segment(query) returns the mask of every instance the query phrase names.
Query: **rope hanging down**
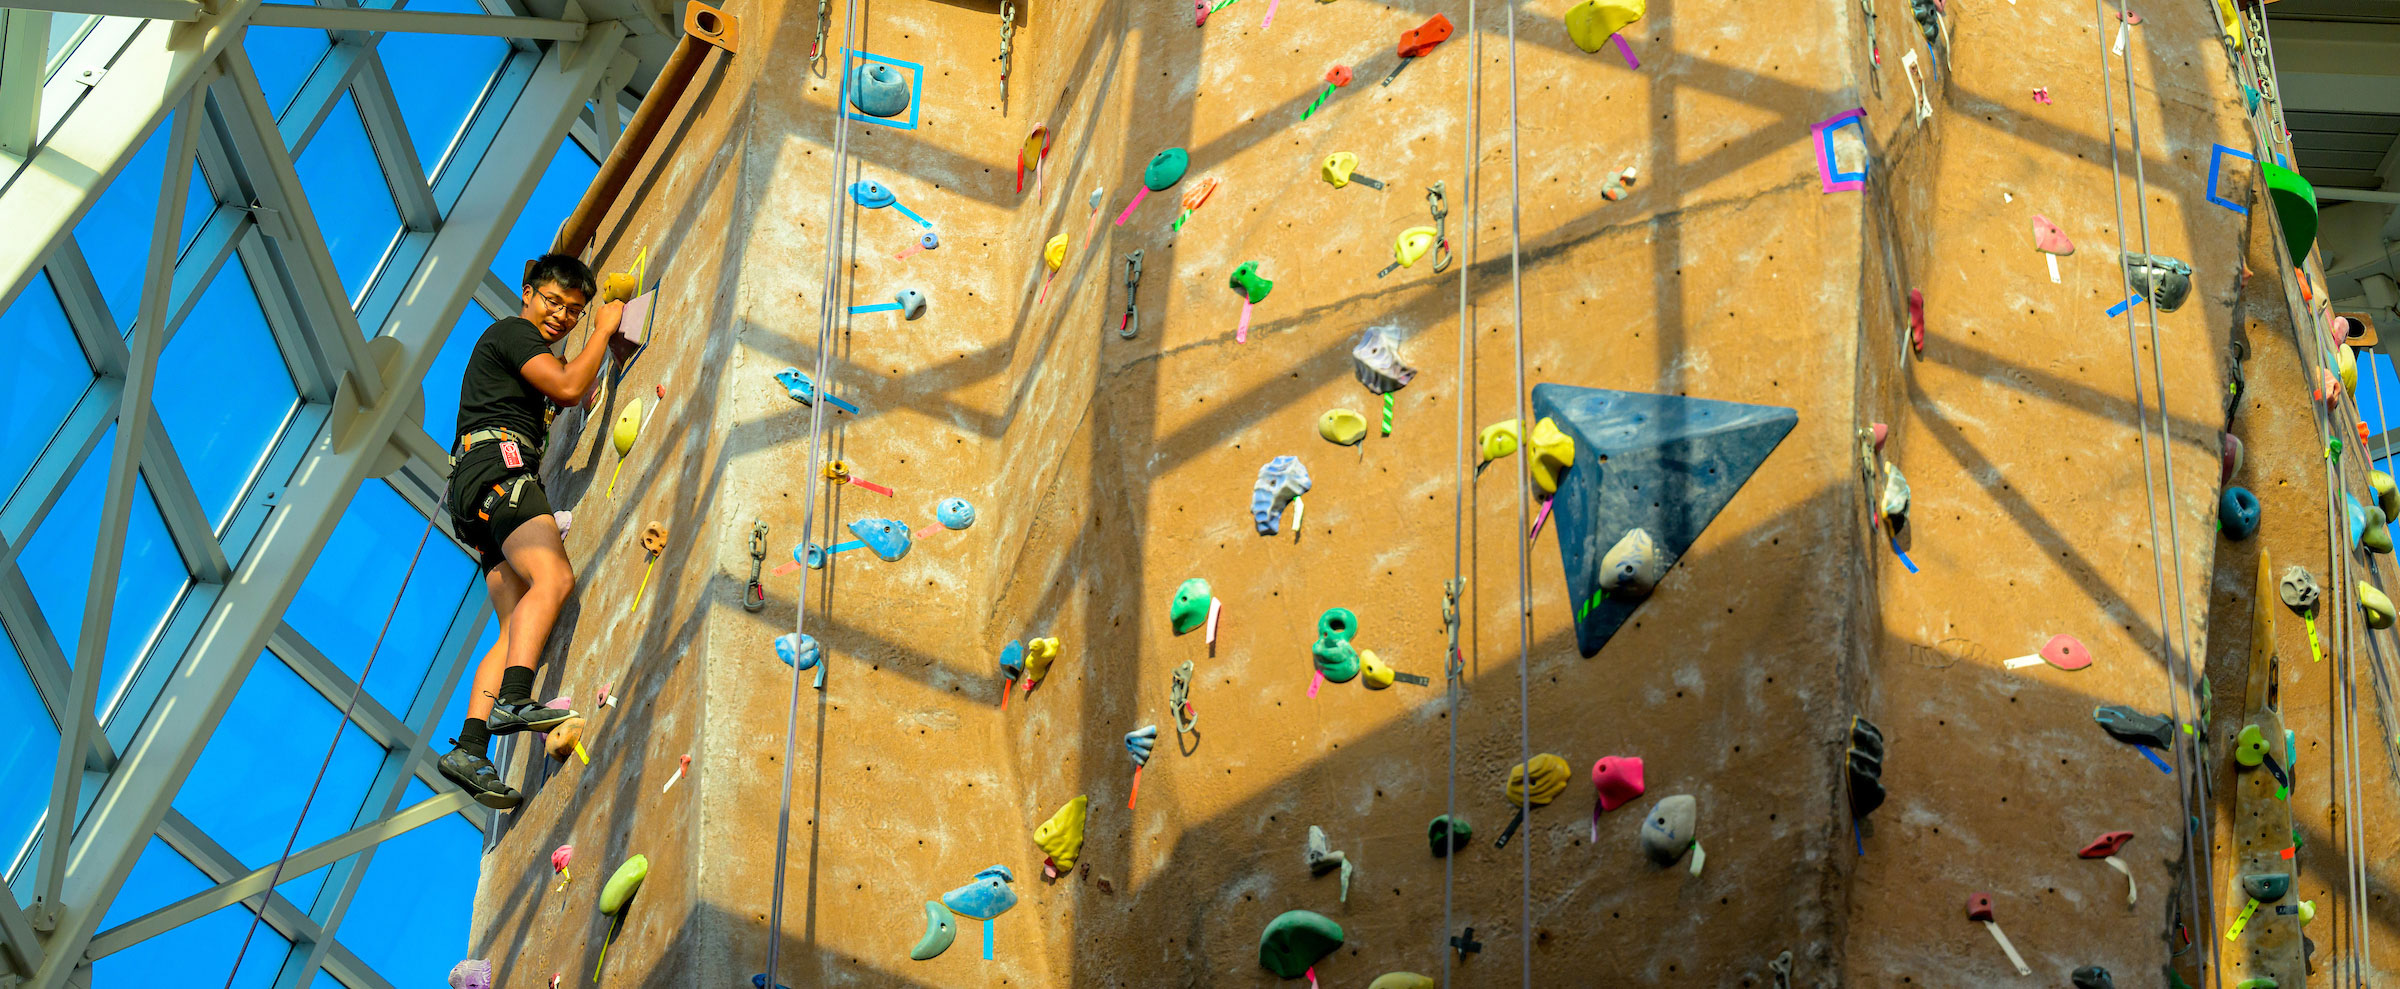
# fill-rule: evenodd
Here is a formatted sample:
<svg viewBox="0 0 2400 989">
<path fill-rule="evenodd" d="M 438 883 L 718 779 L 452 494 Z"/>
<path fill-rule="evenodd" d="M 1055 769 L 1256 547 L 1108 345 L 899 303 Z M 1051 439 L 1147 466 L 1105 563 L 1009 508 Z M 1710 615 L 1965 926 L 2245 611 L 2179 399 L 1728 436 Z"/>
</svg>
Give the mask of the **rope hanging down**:
<svg viewBox="0 0 2400 989">
<path fill-rule="evenodd" d="M 365 686 L 400 603 L 434 527 L 433 517 L 428 515 L 427 522 L 385 619 L 342 712 L 342 716 L 281 853 L 257 907 L 251 910 L 252 916 L 225 983 L 225 989 L 231 989 L 265 910 L 283 876 L 305 819 L 321 787 L 332 760 Z"/>
<path fill-rule="evenodd" d="M 1480 44 L 1475 3 L 1469 2 L 1467 13 L 1469 56 L 1464 83 L 1467 125 L 1461 148 L 1461 183 L 1466 199 L 1466 263 L 1459 266 L 1457 282 L 1457 372 L 1460 388 L 1456 408 L 1454 471 L 1453 573 L 1445 587 L 1444 615 L 1448 645 L 1445 668 L 1448 733 L 1445 818 L 1454 826 L 1457 819 L 1457 772 L 1459 704 L 1462 695 L 1464 664 L 1460 643 L 1463 621 L 1460 604 L 1467 585 L 1464 569 L 1464 543 L 1467 524 L 1466 493 L 1472 478 L 1468 441 L 1471 425 L 1465 396 L 1471 373 L 1470 272 L 1474 265 L 1476 231 L 1480 216 L 1475 165 L 1479 150 L 1479 102 L 1475 97 L 1480 73 Z M 1455 855 L 1444 851 L 1443 922 L 1433 944 L 1443 961 L 1443 986 L 1447 989 L 1458 954 L 1448 949 L 1453 923 Z"/>
<path fill-rule="evenodd" d="M 1520 161 L 1523 157 L 1519 129 L 1517 32 L 1517 5 L 1510 5 L 1508 15 L 1510 216 L 1510 266 L 1516 418 L 1519 423 L 1530 423 L 1525 357 L 1522 273 Z M 1527 766 L 1528 785 L 1523 788 L 1521 814 L 1529 807 L 1532 798 L 1530 736 L 1529 672 L 1531 633 L 1530 540 L 1517 534 L 1527 533 L 1530 520 L 1533 457 L 1530 448 L 1519 458 L 1518 513 L 1511 540 L 1516 547 L 1520 641 L 1519 676 L 1520 765 Z M 1521 939 L 1522 985 L 1531 989 L 1532 930 L 1531 909 L 1531 846 L 1535 843 L 1529 839 L 1520 848 Z"/>
</svg>

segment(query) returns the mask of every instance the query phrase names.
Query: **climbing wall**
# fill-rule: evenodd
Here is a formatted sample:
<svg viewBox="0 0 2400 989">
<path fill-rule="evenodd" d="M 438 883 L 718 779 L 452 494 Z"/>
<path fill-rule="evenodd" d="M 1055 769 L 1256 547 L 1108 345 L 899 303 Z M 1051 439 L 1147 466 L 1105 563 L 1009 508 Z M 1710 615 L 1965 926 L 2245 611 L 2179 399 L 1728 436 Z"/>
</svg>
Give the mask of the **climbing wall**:
<svg viewBox="0 0 2400 989">
<path fill-rule="evenodd" d="M 2172 932 L 2202 867 L 2181 851 L 2193 751 L 2142 753 L 2094 723 L 2096 705 L 2196 719 L 2197 656 L 2245 655 L 2250 597 L 2214 532 L 2227 352 L 2238 319 L 2288 337 L 2290 313 L 2237 305 L 2265 199 L 2238 165 L 2211 179 L 2212 146 L 2249 147 L 2213 8 L 2194 2 L 2145 11 L 2102 76 L 2120 21 L 2049 3 L 1951 5 L 1927 34 L 1905 5 L 1656 3 L 1596 54 L 1580 50 L 1550 4 L 1510 8 L 1238 0 L 1195 27 L 1187 4 L 1083 0 L 995 5 L 879 0 L 832 10 L 820 68 L 815 3 L 734 3 L 740 51 L 708 56 L 589 252 L 599 270 L 641 269 L 658 294 L 648 349 L 590 410 L 566 413 L 545 466 L 583 584 L 554 636 L 542 685 L 592 715 L 588 764 L 517 746 L 505 769 L 529 794 L 489 847 L 469 954 L 494 959 L 503 985 L 741 986 L 777 952 L 780 985 L 1242 985 L 1268 983 L 1259 938 L 1287 910 L 1316 911 L 1344 933 L 1313 969 L 1327 986 L 1408 970 L 1466 985 L 1773 985 L 1785 951 L 1792 985 L 1997 985 L 2017 974 L 1967 904 L 1979 892 L 2041 985 L 2094 964 L 2137 986 L 2192 958 Z M 1482 427 L 1517 417 L 1541 384 L 1655 396 L 1642 425 L 1583 422 L 1566 487 L 1620 507 L 1540 518 L 1517 453 L 1476 471 Z M 1588 596 L 1565 570 L 1614 546 L 1648 490 L 1653 518 L 1715 490 L 1648 599 Z M 925 906 L 999 864 L 1016 906 L 919 962 Z M 1383 665 L 1427 683 L 1316 682 L 1320 618 L 1339 607 Z M 2197 271 L 2175 312 L 2110 319 L 2144 242 Z M 906 114 L 841 122 L 845 46 L 912 81 Z M 1566 786 L 1502 847 L 1509 768 L 1540 752 L 1564 757 Z M 1353 371 L 1360 332 L 1384 327 L 1415 374 L 1386 407 Z M 1706 405 L 1735 402 L 1785 425 L 1768 441 L 1695 447 Z M 1694 797 L 1697 843 L 1656 865 L 1637 832 L 1674 795 Z M 1881 726 L 1883 806 L 1853 819 L 1853 720 Z M 879 518 L 914 530 L 904 558 L 854 548 L 782 573 L 803 540 L 834 548 Z M 1253 481 L 1281 456 L 1298 458 L 1311 486 L 1260 535 Z M 1073 866 L 1048 879 L 1035 829 L 1081 796 L 1089 801 Z M 1447 248 L 1378 277 L 1441 183 Z M 1601 814 L 1589 778 L 1600 758 L 1642 760 L 1645 793 Z M 1206 579 L 1219 608 L 1208 628 L 1177 635 L 1168 608 L 1188 578 Z M 1055 637 L 1059 651 L 1036 688 L 1001 675 L 1008 645 Z M 602 880 L 637 853 L 650 878 L 616 918 L 595 909 Z M 790 365 L 857 409 L 813 420 L 775 375 Z M 822 663 L 796 675 L 771 645 L 802 609 Z M 1393 77 L 1396 44 L 1438 12 L 1457 30 Z M 1429 854 L 1427 823 L 1447 812 L 1475 829 L 1454 856 Z M 656 410 L 622 457 L 604 428 L 637 400 Z M 1132 205 L 1161 150 L 1183 149 L 1189 171 Z M 1321 438 L 1320 416 L 1346 407 L 1367 424 L 1356 446 Z M 2072 635 L 2091 665 L 2009 664 Z M 2076 850 L 2118 830 L 2132 881 Z M 1341 151 L 1386 188 L 1326 182 L 1322 163 Z M 1315 876 L 1305 853 L 1312 824 L 1351 866 Z M 2258 401 L 2305 402 L 2303 383 L 2251 373 Z M 1137 795 L 1126 733 L 1158 729 Z M 1178 732 L 1169 696 L 1185 664 L 1192 733 Z M 2041 225 L 2076 248 L 2051 265 L 2035 247 Z M 970 528 L 935 522 L 944 498 L 975 506 Z M 1139 250 L 1138 321 L 1127 320 L 1128 255 Z M 652 568 L 639 536 L 653 521 L 670 533 Z M 915 289 L 925 314 L 866 311 Z M 559 845 L 574 846 L 570 881 L 545 866 Z M 1456 663 L 1444 602 L 1456 573 Z M 1048 154 L 1018 165 L 1037 124 Z M 742 606 L 756 566 L 765 604 Z"/>
</svg>

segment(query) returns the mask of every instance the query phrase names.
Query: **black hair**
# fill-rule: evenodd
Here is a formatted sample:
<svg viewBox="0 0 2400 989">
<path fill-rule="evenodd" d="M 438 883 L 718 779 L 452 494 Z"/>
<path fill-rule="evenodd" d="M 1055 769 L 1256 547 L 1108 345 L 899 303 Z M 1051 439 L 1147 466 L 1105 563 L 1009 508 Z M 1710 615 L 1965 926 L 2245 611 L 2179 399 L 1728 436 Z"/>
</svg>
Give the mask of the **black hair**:
<svg viewBox="0 0 2400 989">
<path fill-rule="evenodd" d="M 538 288 L 546 284 L 554 285 L 563 290 L 579 291 L 589 300 L 596 292 L 595 279 L 589 267 L 573 256 L 561 254 L 546 254 L 526 262 L 523 287 Z"/>
</svg>

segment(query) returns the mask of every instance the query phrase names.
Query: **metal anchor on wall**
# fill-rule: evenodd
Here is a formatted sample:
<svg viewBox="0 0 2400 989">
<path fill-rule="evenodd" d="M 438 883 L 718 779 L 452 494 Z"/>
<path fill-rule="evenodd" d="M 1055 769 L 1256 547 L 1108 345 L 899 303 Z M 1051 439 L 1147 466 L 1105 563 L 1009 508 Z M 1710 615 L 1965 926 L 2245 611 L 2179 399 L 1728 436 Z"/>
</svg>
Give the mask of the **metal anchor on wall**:
<svg viewBox="0 0 2400 989">
<path fill-rule="evenodd" d="M 1121 338 L 1131 339 L 1138 335 L 1140 320 L 1136 296 L 1143 266 L 1143 251 L 1138 249 L 1125 256 L 1127 304 L 1118 332 Z"/>
<path fill-rule="evenodd" d="M 1011 73 L 1013 45 L 1013 33 L 1016 8 L 1014 2 L 1004 2 L 1001 9 L 1000 46 L 998 60 L 1000 62 L 1001 98 L 1004 104 L 1007 97 L 1007 83 Z"/>
<path fill-rule="evenodd" d="M 1441 273 L 1452 263 L 1453 257 L 1446 235 L 1446 218 L 1448 214 L 1445 195 L 1446 182 L 1438 181 L 1427 192 L 1427 203 L 1436 227 L 1436 238 L 1434 272 Z"/>
</svg>

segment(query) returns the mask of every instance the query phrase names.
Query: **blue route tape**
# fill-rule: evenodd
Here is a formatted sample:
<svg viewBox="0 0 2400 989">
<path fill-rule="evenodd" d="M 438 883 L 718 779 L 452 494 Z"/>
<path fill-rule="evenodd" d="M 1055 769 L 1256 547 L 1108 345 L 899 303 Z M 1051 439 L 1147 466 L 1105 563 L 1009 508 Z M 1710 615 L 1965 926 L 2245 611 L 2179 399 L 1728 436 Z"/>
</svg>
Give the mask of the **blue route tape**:
<svg viewBox="0 0 2400 989">
<path fill-rule="evenodd" d="M 2173 769 L 2146 745 L 2135 745 L 2136 750 L 2150 760 L 2163 773 L 2172 775 Z"/>
<path fill-rule="evenodd" d="M 920 225 L 929 229 L 934 226 L 930 222 L 901 203 L 894 201 L 892 205 L 895 209 L 919 223 Z"/>
<path fill-rule="evenodd" d="M 2129 310 L 2132 306 L 2140 304 L 2146 301 L 2138 292 L 2111 307 L 2106 311 L 2106 315 L 2111 318 L 2122 315 Z"/>
<path fill-rule="evenodd" d="M 866 314 L 901 310 L 902 306 L 898 302 L 849 307 L 848 313 L 852 315 Z"/>
<path fill-rule="evenodd" d="M 1890 541 L 1895 553 L 1904 564 L 1910 573 L 1914 574 L 1919 572 L 1919 568 L 1901 548 L 1895 537 Z"/>
</svg>

